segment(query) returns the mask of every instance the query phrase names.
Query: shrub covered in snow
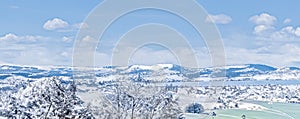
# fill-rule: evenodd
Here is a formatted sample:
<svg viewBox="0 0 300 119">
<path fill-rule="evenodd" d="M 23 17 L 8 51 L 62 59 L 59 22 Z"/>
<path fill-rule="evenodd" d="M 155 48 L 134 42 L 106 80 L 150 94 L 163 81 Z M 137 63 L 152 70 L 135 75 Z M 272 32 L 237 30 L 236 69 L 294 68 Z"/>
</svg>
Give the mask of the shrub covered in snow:
<svg viewBox="0 0 300 119">
<path fill-rule="evenodd" d="M 202 105 L 198 103 L 193 103 L 187 107 L 186 108 L 186 112 L 189 113 L 195 113 L 199 114 L 205 111 L 204 110 L 204 109 Z"/>
<path fill-rule="evenodd" d="M 62 80 L 55 78 L 50 79 L 42 79 L 31 83 L 27 85 L 25 89 L 21 89 L 16 93 L 11 94 L 5 97 L 5 102 L 3 102 L 3 107 L 0 111 L 0 116 L 11 118 L 29 118 L 27 119 L 34 118 L 75 118 L 93 118 L 93 116 L 90 112 L 89 108 L 85 107 L 83 102 L 76 96 L 76 85 L 73 83 L 62 83 Z M 1 99 L 4 101 L 4 98 Z"/>
</svg>

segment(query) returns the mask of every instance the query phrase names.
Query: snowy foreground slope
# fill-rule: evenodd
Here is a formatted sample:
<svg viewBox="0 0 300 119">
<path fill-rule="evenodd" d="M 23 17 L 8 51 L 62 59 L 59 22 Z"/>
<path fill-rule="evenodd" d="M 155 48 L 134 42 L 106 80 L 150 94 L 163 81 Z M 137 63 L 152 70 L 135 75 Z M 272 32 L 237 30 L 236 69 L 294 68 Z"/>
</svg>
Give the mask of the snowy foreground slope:
<svg viewBox="0 0 300 119">
<path fill-rule="evenodd" d="M 70 67 L 37 67 L 4 65 L 0 66 L 0 117 L 23 118 L 144 118 L 148 119 L 157 118 L 181 118 L 188 117 L 193 113 L 201 117 L 211 116 L 212 112 L 219 110 L 233 109 L 252 110 L 258 110 L 263 111 L 268 109 L 263 106 L 248 102 L 252 100 L 259 101 L 289 103 L 300 103 L 300 79 L 300 69 L 295 67 L 276 68 L 264 65 L 254 64 L 226 66 L 227 67 L 193 68 L 187 68 L 171 64 L 159 64 L 151 66 L 135 65 L 127 67 L 104 67 L 85 70 L 74 70 Z M 221 70 L 226 72 L 225 76 L 221 78 L 221 83 L 217 85 L 212 85 L 211 79 L 215 70 Z"/>
</svg>

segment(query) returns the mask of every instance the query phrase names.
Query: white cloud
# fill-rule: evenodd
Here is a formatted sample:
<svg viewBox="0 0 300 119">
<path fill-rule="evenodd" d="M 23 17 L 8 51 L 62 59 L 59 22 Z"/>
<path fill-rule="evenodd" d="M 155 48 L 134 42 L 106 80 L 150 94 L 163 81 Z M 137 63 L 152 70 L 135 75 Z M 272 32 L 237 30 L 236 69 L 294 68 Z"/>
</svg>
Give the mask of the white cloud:
<svg viewBox="0 0 300 119">
<path fill-rule="evenodd" d="M 76 31 L 80 29 L 84 29 L 88 28 L 88 25 L 87 24 L 82 22 L 83 23 L 78 23 L 71 25 L 72 24 L 68 25 L 68 27 L 55 30 L 58 32 L 72 32 Z"/>
<path fill-rule="evenodd" d="M 300 27 L 295 28 L 292 26 L 288 26 L 283 28 L 282 27 L 281 31 L 278 32 L 289 34 L 287 35 L 293 35 L 299 37 L 300 37 Z"/>
<path fill-rule="evenodd" d="M 64 53 L 63 51 L 60 55 L 64 57 L 70 57 L 69 53 L 64 51 Z"/>
<path fill-rule="evenodd" d="M 17 40 L 20 38 L 14 34 L 10 33 L 7 34 L 2 37 L 0 37 L 0 40 Z"/>
<path fill-rule="evenodd" d="M 264 13 L 257 15 L 253 16 L 248 20 L 254 23 L 253 35 L 239 34 L 244 36 L 242 37 L 231 37 L 223 42 L 227 45 L 225 46 L 226 54 L 227 64 L 250 64 L 252 63 L 265 64 L 273 66 L 277 66 L 281 67 L 288 66 L 298 66 L 300 62 L 299 63 L 300 55 L 300 47 L 299 43 L 300 37 L 300 27 L 292 26 L 284 26 L 284 23 L 288 23 L 292 21 L 289 19 L 285 19 L 285 21 L 278 25 L 276 24 L 277 18 L 266 13 Z"/>
<path fill-rule="evenodd" d="M 266 44 L 260 47 L 256 48 L 249 49 L 243 48 L 230 47 L 226 47 L 226 55 L 227 63 L 230 64 L 264 64 L 272 66 L 282 67 L 289 66 L 295 66 L 295 62 L 299 61 L 300 57 L 300 47 L 294 44 L 284 44 L 277 43 L 270 45 L 271 44 Z"/>
<path fill-rule="evenodd" d="M 72 57 L 71 58 L 70 53 L 72 53 L 72 46 L 69 46 L 62 42 L 62 41 L 51 38 L 49 38 L 45 40 L 40 40 L 37 42 L 30 42 L 32 41 L 26 42 L 29 40 L 20 40 L 26 38 L 25 36 L 10 35 L 6 35 L 11 37 L 6 37 L 6 41 L 2 41 L 0 44 L 0 61 L 3 61 L 11 64 L 30 65 L 70 65 Z M 15 36 L 13 37 L 10 36 Z"/>
<path fill-rule="evenodd" d="M 291 26 L 277 27 L 274 23 L 259 22 L 262 24 L 256 24 L 253 30 L 254 35 L 248 35 L 242 33 L 243 37 L 231 37 L 224 41 L 225 45 L 226 55 L 228 64 L 250 64 L 254 63 L 261 64 L 267 64 L 267 65 L 283 67 L 288 66 L 298 66 L 300 62 L 299 63 L 300 55 L 300 46 L 298 43 L 300 39 L 300 27 Z"/>
<path fill-rule="evenodd" d="M 0 37 L 0 41 L 16 41 L 21 40 L 34 41 L 46 39 L 48 39 L 47 37 L 39 36 L 25 35 L 27 36 L 18 36 L 12 33 L 8 33 L 8 34 L 3 35 L 5 36 Z"/>
<path fill-rule="evenodd" d="M 300 27 L 295 27 L 295 28 L 292 26 L 287 26 L 279 30 L 274 30 L 267 34 L 262 33 L 259 37 L 263 37 L 263 39 L 265 39 L 275 41 L 299 41 L 300 39 Z"/>
<path fill-rule="evenodd" d="M 85 42 L 95 42 L 96 40 L 96 39 L 88 35 L 88 36 L 83 37 L 82 41 Z"/>
<path fill-rule="evenodd" d="M 254 23 L 258 25 L 268 25 L 270 26 L 274 24 L 277 19 L 277 18 L 273 16 L 268 14 L 269 13 L 261 13 L 263 14 L 252 16 L 252 18 L 251 16 L 249 20 Z"/>
<path fill-rule="evenodd" d="M 295 33 L 295 29 L 291 26 L 286 26 L 288 27 L 285 27 L 280 31 L 288 33 L 293 34 Z"/>
<path fill-rule="evenodd" d="M 295 28 L 292 26 L 287 26 L 283 28 L 279 28 L 274 25 L 277 19 L 275 16 L 272 16 L 266 13 L 261 13 L 263 14 L 253 16 L 248 20 L 252 21 L 256 25 L 253 32 L 257 35 L 256 38 L 262 40 L 260 39 L 267 40 L 271 41 L 269 40 L 275 41 L 273 40 L 280 41 L 289 41 L 297 39 L 300 37 L 300 27 L 296 28 Z M 285 19 L 283 23 L 287 23 L 291 22 L 291 19 L 287 18 L 288 19 Z"/>
<path fill-rule="evenodd" d="M 300 37 L 300 27 L 298 27 L 297 29 L 296 27 L 295 34 L 296 36 Z"/>
<path fill-rule="evenodd" d="M 59 18 L 54 18 L 49 20 L 44 23 L 43 28 L 46 30 L 54 31 L 54 30 L 58 32 L 71 32 L 75 31 L 79 29 L 88 28 L 88 24 L 87 24 L 83 22 L 79 23 L 71 24 L 64 20 Z"/>
<path fill-rule="evenodd" d="M 256 34 L 261 35 L 261 34 L 270 30 L 275 29 L 271 26 L 265 25 L 257 25 L 256 27 L 255 25 L 254 32 Z"/>
<path fill-rule="evenodd" d="M 285 24 L 290 23 L 292 20 L 290 18 L 286 18 L 283 22 Z"/>
<path fill-rule="evenodd" d="M 73 27 L 77 29 L 84 28 L 88 28 L 88 24 L 83 22 L 82 23 L 78 23 L 73 25 Z"/>
<path fill-rule="evenodd" d="M 55 19 L 49 20 L 43 25 L 43 27 L 44 29 L 49 30 L 63 29 L 69 27 L 69 23 L 63 20 L 58 18 L 53 18 Z"/>
<path fill-rule="evenodd" d="M 222 24 L 227 24 L 231 22 L 232 20 L 232 18 L 230 16 L 222 14 L 218 14 L 220 15 L 209 15 L 207 16 L 205 21 L 209 23 Z"/>
<path fill-rule="evenodd" d="M 65 42 L 70 42 L 74 39 L 72 37 L 68 37 L 64 36 L 63 38 L 62 36 L 62 40 Z"/>
</svg>

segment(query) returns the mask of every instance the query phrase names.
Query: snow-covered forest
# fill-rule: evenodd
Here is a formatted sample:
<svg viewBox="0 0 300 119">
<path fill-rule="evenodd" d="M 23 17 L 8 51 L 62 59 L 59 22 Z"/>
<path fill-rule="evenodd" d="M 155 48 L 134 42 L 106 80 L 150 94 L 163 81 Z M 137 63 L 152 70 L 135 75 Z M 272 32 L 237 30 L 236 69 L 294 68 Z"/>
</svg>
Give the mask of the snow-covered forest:
<svg viewBox="0 0 300 119">
<path fill-rule="evenodd" d="M 1 92 L 2 97 L 0 97 L 1 101 L 0 116 L 10 118 L 15 118 L 19 119 L 24 118 L 65 118 L 82 118 L 86 119 L 99 118 L 108 119 L 133 118 L 156 119 L 177 118 L 183 115 L 183 110 L 178 105 L 177 99 L 171 91 L 167 91 L 163 88 L 155 88 L 157 87 L 143 85 L 139 83 L 135 83 L 129 80 L 123 79 L 119 80 L 119 82 L 102 86 L 99 95 L 101 98 L 97 99 L 99 103 L 96 105 L 92 105 L 81 100 L 77 94 L 78 90 L 77 91 L 76 81 L 67 81 L 57 78 L 44 78 L 46 79 L 32 82 L 30 80 L 24 81 L 18 81 L 10 88 L 15 88 L 15 90 L 3 91 Z"/>
</svg>

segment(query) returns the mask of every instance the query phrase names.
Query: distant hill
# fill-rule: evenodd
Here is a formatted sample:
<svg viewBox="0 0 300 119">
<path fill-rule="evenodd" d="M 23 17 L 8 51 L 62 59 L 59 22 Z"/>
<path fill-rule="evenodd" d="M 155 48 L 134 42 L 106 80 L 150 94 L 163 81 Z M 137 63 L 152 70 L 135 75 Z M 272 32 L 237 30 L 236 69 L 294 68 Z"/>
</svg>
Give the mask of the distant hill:
<svg viewBox="0 0 300 119">
<path fill-rule="evenodd" d="M 277 68 L 270 66 L 259 64 L 232 65 L 223 67 L 219 67 L 199 68 L 200 69 L 182 67 L 182 66 L 171 64 L 159 64 L 150 66 L 142 65 L 133 65 L 126 67 L 120 67 L 112 66 L 100 67 L 85 71 L 81 70 L 75 72 L 81 74 L 94 74 L 95 77 L 100 79 L 103 78 L 108 81 L 110 76 L 121 75 L 126 75 L 134 77 L 142 77 L 148 80 L 156 80 L 151 78 L 155 77 L 159 77 L 168 80 L 179 80 L 177 81 L 186 80 L 192 80 L 196 79 L 199 80 L 211 77 L 213 73 L 216 69 L 222 69 L 226 72 L 226 76 L 228 80 L 291 80 L 300 79 L 300 68 L 296 67 L 291 67 Z M 6 65 L 2 65 L 0 68 L 0 80 L 12 77 L 22 77 L 32 79 L 36 79 L 48 77 L 63 77 L 68 79 L 72 79 L 75 73 L 72 69 L 72 67 L 54 67 L 56 66 L 48 67 L 38 67 L 24 66 Z M 159 79 L 155 78 L 158 80 L 163 80 Z"/>
</svg>

